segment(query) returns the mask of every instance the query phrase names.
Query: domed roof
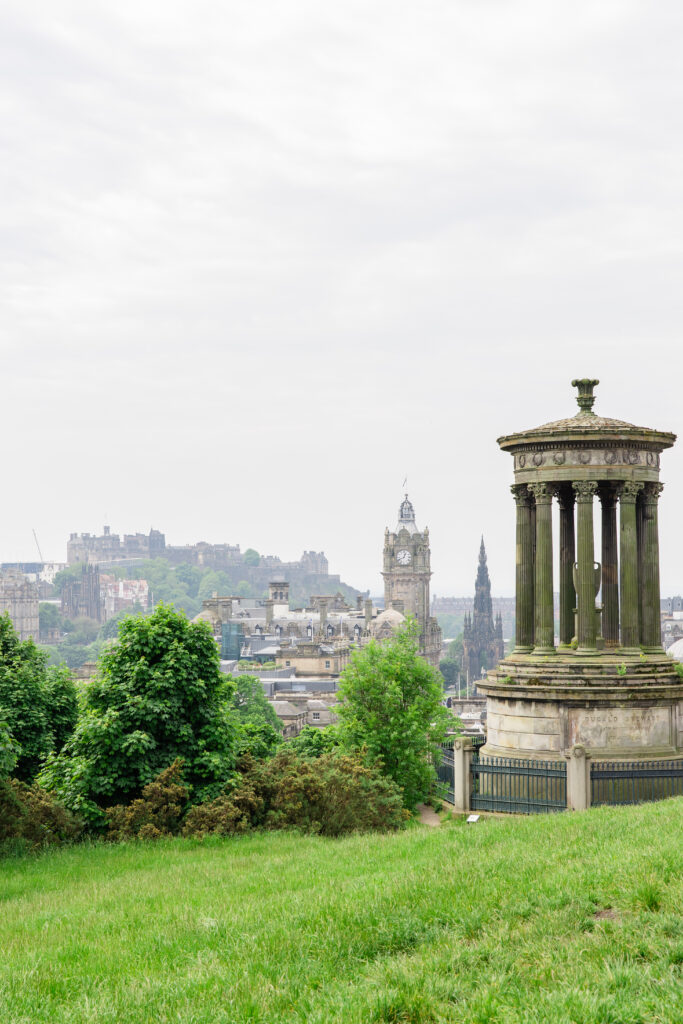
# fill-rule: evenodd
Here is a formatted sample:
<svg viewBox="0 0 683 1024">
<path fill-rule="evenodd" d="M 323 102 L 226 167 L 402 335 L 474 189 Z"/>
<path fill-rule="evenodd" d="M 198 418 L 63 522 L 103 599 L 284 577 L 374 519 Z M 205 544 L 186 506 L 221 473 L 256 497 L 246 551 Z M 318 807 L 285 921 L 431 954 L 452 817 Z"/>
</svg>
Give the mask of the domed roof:
<svg viewBox="0 0 683 1024">
<path fill-rule="evenodd" d="M 372 625 L 372 631 L 374 635 L 383 634 L 385 635 L 398 629 L 405 621 L 405 616 L 400 612 L 392 607 L 382 612 L 374 621 Z"/>
<path fill-rule="evenodd" d="M 683 662 L 683 637 L 673 643 L 667 650 L 667 654 L 672 658 L 680 662 Z"/>
<path fill-rule="evenodd" d="M 642 427 L 626 421 L 596 415 L 592 410 L 595 399 L 593 389 L 600 381 L 585 378 L 572 380 L 572 386 L 577 387 L 579 392 L 576 398 L 579 405 L 579 412 L 572 417 L 556 420 L 528 430 L 499 438 L 498 443 L 502 449 L 506 449 L 527 442 L 537 442 L 544 439 L 557 440 L 560 434 L 566 441 L 606 439 L 626 440 L 636 438 L 655 445 L 660 449 L 671 447 L 677 438 L 675 434 Z"/>
</svg>

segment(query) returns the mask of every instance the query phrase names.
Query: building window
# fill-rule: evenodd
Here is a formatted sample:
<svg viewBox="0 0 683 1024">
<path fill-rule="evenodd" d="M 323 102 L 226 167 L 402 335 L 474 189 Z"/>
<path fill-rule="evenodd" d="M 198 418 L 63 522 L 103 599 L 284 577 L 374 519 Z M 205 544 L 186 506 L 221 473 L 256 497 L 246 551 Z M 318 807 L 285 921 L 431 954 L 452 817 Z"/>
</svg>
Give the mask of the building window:
<svg viewBox="0 0 683 1024">
<path fill-rule="evenodd" d="M 286 667 L 290 667 L 291 663 L 290 661 L 286 661 L 285 664 Z"/>
<path fill-rule="evenodd" d="M 330 668 L 331 664 L 332 663 L 328 660 L 326 660 L 325 663 L 325 668 Z"/>
<path fill-rule="evenodd" d="M 320 714 L 321 713 L 313 711 L 315 712 L 312 712 L 312 717 L 314 721 L 318 721 L 320 718 Z"/>
</svg>

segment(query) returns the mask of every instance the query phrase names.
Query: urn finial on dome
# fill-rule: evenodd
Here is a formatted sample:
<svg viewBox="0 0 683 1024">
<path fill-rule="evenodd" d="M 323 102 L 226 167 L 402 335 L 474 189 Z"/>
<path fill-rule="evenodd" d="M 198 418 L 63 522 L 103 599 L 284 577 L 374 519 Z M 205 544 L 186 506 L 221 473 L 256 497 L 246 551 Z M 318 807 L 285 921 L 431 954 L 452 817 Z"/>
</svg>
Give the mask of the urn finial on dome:
<svg viewBox="0 0 683 1024">
<path fill-rule="evenodd" d="M 596 415 L 591 411 L 595 400 L 593 393 L 593 388 L 599 384 L 599 380 L 595 379 L 584 378 L 580 379 L 573 379 L 572 386 L 578 388 L 577 401 L 579 405 L 579 412 L 576 416 L 589 415 Z"/>
</svg>

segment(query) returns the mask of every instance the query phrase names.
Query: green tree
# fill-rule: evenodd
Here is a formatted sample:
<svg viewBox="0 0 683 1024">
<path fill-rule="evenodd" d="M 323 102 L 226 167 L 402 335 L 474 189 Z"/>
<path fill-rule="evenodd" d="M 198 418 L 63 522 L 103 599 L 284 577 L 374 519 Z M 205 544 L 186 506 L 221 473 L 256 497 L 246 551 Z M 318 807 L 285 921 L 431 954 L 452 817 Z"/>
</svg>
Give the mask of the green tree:
<svg viewBox="0 0 683 1024">
<path fill-rule="evenodd" d="M 460 671 L 460 662 L 450 658 L 440 661 L 439 668 L 444 679 L 444 683 L 447 688 L 456 688 Z"/>
<path fill-rule="evenodd" d="M 22 781 L 31 782 L 35 776 L 43 759 L 51 749 L 51 742 L 46 705 L 46 694 L 44 690 L 47 657 L 31 640 L 21 641 L 18 636 L 7 613 L 0 617 L 0 718 L 6 722 L 9 733 L 21 749 L 15 769 L 15 776 Z"/>
<path fill-rule="evenodd" d="M 288 748 L 294 750 L 297 755 L 308 758 L 318 758 L 330 752 L 340 745 L 340 733 L 337 725 L 332 725 L 322 728 L 306 725 L 301 729 L 300 733 L 289 741 Z"/>
<path fill-rule="evenodd" d="M 281 732 L 281 724 L 271 704 L 266 697 L 261 681 L 257 677 L 241 674 L 230 678 L 234 686 L 234 691 L 231 703 L 241 721 L 266 721 Z"/>
<path fill-rule="evenodd" d="M 44 687 L 47 726 L 50 737 L 50 747 L 56 752 L 60 751 L 72 734 L 76 726 L 78 717 L 78 697 L 75 683 L 67 666 L 47 666 Z"/>
<path fill-rule="evenodd" d="M 443 691 L 440 676 L 418 653 L 418 626 L 413 618 L 393 638 L 381 643 L 374 640 L 352 655 L 351 663 L 342 673 L 339 690 L 339 704 L 334 708 L 339 717 L 342 742 L 347 749 L 365 748 L 370 759 L 381 759 L 384 772 L 403 789 L 405 807 L 413 808 L 418 801 L 428 798 L 435 779 L 434 765 L 440 757 L 440 744 L 454 721 L 442 703 Z"/>
<path fill-rule="evenodd" d="M 260 562 L 260 555 L 255 549 L 249 548 L 244 551 L 243 560 L 246 565 L 254 567 L 258 566 Z"/>
<path fill-rule="evenodd" d="M 62 617 L 58 608 L 55 604 L 44 602 L 39 603 L 39 633 L 41 637 L 48 637 L 50 632 L 62 629 Z"/>
<path fill-rule="evenodd" d="M 240 755 L 249 752 L 259 760 L 273 755 L 282 741 L 282 725 L 271 704 L 265 695 L 261 681 L 256 677 L 245 675 L 231 677 L 235 689 L 230 702 L 240 722 L 239 747 Z"/>
<path fill-rule="evenodd" d="M 218 792 L 234 770 L 238 724 L 230 703 L 234 684 L 221 673 L 218 649 L 206 622 L 190 623 L 185 615 L 161 604 L 151 616 L 127 617 L 120 625 L 118 643 L 106 648 L 100 659 L 97 677 L 84 688 L 82 706 L 75 732 L 60 755 L 51 757 L 39 780 L 46 788 L 53 789 L 67 806 L 99 824 L 102 820 L 101 808 L 116 803 L 126 803 L 139 796 L 143 788 L 179 757 L 184 763 L 184 775 L 197 800 Z"/>
<path fill-rule="evenodd" d="M 0 720 L 0 781 L 10 775 L 16 765 L 21 749 L 12 736 L 7 722 Z"/>
</svg>

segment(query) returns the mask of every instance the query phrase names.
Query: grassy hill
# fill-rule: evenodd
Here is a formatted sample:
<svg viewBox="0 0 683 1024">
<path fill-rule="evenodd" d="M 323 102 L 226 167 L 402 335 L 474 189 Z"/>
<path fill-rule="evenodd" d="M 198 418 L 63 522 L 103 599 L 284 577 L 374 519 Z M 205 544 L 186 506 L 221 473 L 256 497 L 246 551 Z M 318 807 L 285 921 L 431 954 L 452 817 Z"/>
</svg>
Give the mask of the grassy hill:
<svg viewBox="0 0 683 1024">
<path fill-rule="evenodd" d="M 485 820 L 474 826 L 452 823 L 438 829 L 414 828 L 404 833 L 334 841 L 271 833 L 226 841 L 170 841 L 154 845 L 76 847 L 33 858 L 0 861 L 0 1020 L 5 1024 L 133 1024 L 226 1024 L 236 1022 L 412 1022 L 634 1024 L 683 1021 L 683 799 L 639 807 L 523 819 Z"/>
</svg>

